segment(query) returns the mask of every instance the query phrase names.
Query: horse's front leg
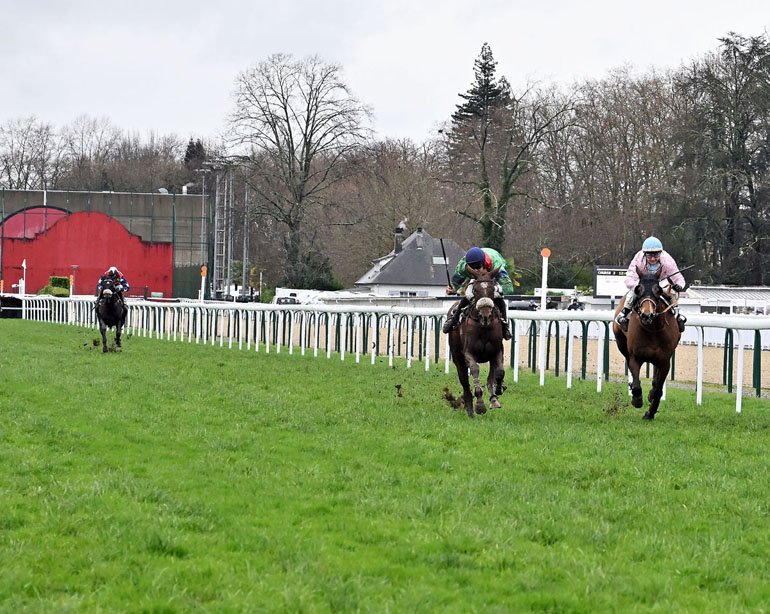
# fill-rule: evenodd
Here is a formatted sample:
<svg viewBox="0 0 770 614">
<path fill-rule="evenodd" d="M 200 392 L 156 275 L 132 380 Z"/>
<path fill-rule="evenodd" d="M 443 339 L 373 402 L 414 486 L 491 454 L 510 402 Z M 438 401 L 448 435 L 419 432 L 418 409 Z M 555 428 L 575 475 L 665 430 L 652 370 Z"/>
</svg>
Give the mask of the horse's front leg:
<svg viewBox="0 0 770 614">
<path fill-rule="evenodd" d="M 454 360 L 457 371 L 459 380 L 463 390 L 463 401 L 466 412 L 470 418 L 474 418 L 472 399 L 472 394 L 470 388 L 469 381 L 468 366 L 462 359 Z"/>
<path fill-rule="evenodd" d="M 106 325 L 101 321 L 99 323 L 99 328 L 101 335 L 102 339 L 103 353 L 108 352 L 107 337 L 106 333 L 107 329 Z"/>
<path fill-rule="evenodd" d="M 641 368 L 641 364 L 634 356 L 630 356 L 627 362 L 629 374 L 629 388 L 632 395 L 632 405 L 636 408 L 641 408 L 643 404 L 642 391 L 639 374 Z"/>
<path fill-rule="evenodd" d="M 115 340 L 116 346 L 117 348 L 121 348 L 121 332 L 122 328 L 119 323 L 116 327 Z"/>
<path fill-rule="evenodd" d="M 487 410 L 483 397 L 483 389 L 480 382 L 480 364 L 471 358 L 466 357 L 466 361 L 468 362 L 470 374 L 473 379 L 474 388 L 473 390 L 476 401 L 475 410 L 477 414 L 484 414 Z"/>
<path fill-rule="evenodd" d="M 653 377 L 651 389 L 648 396 L 649 407 L 643 418 L 647 420 L 653 420 L 657 411 L 662 397 L 663 387 L 671 365 L 668 361 L 664 364 L 656 365 L 653 371 Z"/>
</svg>

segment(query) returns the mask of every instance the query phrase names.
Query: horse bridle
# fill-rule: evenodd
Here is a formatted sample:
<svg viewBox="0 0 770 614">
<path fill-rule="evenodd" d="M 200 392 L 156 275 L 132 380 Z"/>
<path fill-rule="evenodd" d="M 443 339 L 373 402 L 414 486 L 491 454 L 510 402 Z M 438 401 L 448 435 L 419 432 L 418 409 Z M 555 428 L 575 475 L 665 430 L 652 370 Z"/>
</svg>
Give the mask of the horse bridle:
<svg viewBox="0 0 770 614">
<path fill-rule="evenodd" d="M 487 300 L 489 303 L 490 313 L 493 313 L 496 307 L 493 299 L 487 296 L 483 296 L 478 298 L 474 297 L 471 301 L 471 309 L 469 310 L 468 317 L 473 320 L 479 322 L 481 321 L 481 315 L 479 309 L 479 303 L 483 303 L 481 305 L 482 309 L 487 306 Z M 494 281 L 486 281 L 471 280 L 469 287 L 476 283 L 484 285 L 483 288 L 487 284 L 491 284 L 495 285 Z"/>
<path fill-rule="evenodd" d="M 121 295 L 122 288 L 116 282 L 110 281 L 106 288 L 105 286 L 101 291 L 99 297 L 99 301 L 109 301 L 114 297 L 115 299 L 119 299 Z"/>
<path fill-rule="evenodd" d="M 670 303 L 664 299 L 655 298 L 647 296 L 648 297 L 643 297 L 637 302 L 635 310 L 642 324 L 646 326 L 651 325 L 655 318 L 659 315 L 663 315 L 674 307 L 674 301 L 670 302 Z M 642 306 L 648 302 L 652 304 L 652 308 L 651 313 L 648 314 L 642 313 Z M 657 311 L 658 304 L 658 300 L 662 300 L 667 303 L 666 308 L 659 312 Z"/>
</svg>

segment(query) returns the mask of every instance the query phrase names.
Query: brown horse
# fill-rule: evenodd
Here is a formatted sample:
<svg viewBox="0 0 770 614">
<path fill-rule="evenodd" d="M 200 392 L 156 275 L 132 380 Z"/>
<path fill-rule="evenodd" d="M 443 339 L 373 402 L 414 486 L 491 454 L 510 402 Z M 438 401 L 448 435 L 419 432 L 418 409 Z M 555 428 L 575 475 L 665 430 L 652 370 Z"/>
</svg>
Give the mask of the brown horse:
<svg viewBox="0 0 770 614">
<path fill-rule="evenodd" d="M 476 399 L 475 412 L 482 415 L 487 411 L 480 382 L 480 363 L 489 363 L 489 374 L 487 380 L 490 408 L 495 409 L 501 407 L 498 397 L 506 389 L 503 385 L 504 371 L 503 338 L 500 314 L 493 301 L 497 285 L 495 278 L 498 271 L 476 270 L 466 267 L 467 272 L 472 279 L 468 287 L 473 296 L 466 315 L 461 317 L 461 321 L 449 334 L 450 351 L 463 389 L 463 399 L 465 410 L 470 418 L 474 418 L 473 395 Z M 472 395 L 469 383 L 469 371 L 473 378 L 474 390 Z M 456 308 L 457 303 L 449 310 Z"/>
<path fill-rule="evenodd" d="M 671 310 L 671 301 L 659 284 L 660 279 L 659 275 L 644 275 L 640 272 L 640 280 L 634 291 L 635 297 L 633 310 L 629 317 L 628 332 L 624 333 L 617 323 L 612 326 L 618 349 L 625 358 L 629 373 L 629 386 L 632 396 L 632 406 L 639 408 L 643 406 L 642 391 L 639 375 L 642 364 L 646 362 L 653 366 L 653 377 L 648 397 L 649 407 L 643 418 L 649 420 L 654 419 L 659 407 L 665 381 L 670 369 L 670 359 L 681 337 L 675 317 Z M 622 307 L 622 301 L 616 310 L 616 316 Z"/>
</svg>

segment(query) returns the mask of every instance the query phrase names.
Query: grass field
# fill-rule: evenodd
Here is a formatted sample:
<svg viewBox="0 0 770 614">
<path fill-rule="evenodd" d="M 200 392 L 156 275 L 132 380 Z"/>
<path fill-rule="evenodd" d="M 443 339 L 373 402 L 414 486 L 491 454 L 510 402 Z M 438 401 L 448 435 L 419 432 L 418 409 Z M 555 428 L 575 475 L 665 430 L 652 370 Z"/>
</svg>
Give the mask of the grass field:
<svg viewBox="0 0 770 614">
<path fill-rule="evenodd" d="M 597 395 L 594 382 L 577 381 L 566 391 L 563 378 L 551 378 L 540 388 L 537 376 L 527 373 L 501 397 L 504 408 L 472 420 L 442 399 L 444 386 L 459 394 L 456 377 L 436 368 L 358 364 L 348 359 L 259 353 L 130 337 L 121 351 L 104 354 L 93 344 L 97 330 L 0 319 L 0 611 L 463 612 L 757 612 L 770 610 L 770 482 L 767 478 L 770 420 L 769 401 L 747 397 L 738 416 L 733 395 L 708 393 L 698 408 L 692 391 L 670 388 L 654 423 L 645 422 L 629 403 L 624 384 L 609 384 Z"/>
</svg>

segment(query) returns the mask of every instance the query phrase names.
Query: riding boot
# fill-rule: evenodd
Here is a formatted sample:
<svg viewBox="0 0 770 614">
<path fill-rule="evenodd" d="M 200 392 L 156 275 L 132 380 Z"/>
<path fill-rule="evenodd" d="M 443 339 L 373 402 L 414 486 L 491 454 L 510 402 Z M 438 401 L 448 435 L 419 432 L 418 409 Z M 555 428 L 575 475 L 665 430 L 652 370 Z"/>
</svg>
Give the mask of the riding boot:
<svg viewBox="0 0 770 614">
<path fill-rule="evenodd" d="M 442 327 L 442 332 L 447 334 L 457 326 L 459 319 L 459 309 L 455 308 L 447 319 L 444 323 Z"/>
<path fill-rule="evenodd" d="M 500 317 L 501 321 L 503 338 L 506 340 L 510 340 L 512 336 L 509 322 L 507 318 L 507 307 L 504 299 L 500 297 L 494 299 L 495 305 L 500 313 Z"/>
<path fill-rule="evenodd" d="M 512 335 L 508 319 L 501 319 L 502 331 L 503 336 L 504 340 L 508 340 L 512 339 Z"/>
<path fill-rule="evenodd" d="M 442 327 L 442 332 L 447 334 L 457 326 L 459 322 L 460 316 L 463 310 L 469 303 L 468 299 L 465 297 L 463 297 L 460 302 L 458 306 L 454 309 L 447 319 Z"/>
<path fill-rule="evenodd" d="M 615 321 L 620 327 L 623 332 L 627 332 L 629 323 L 628 316 L 632 310 L 628 307 L 624 307 L 618 314 L 615 319 Z"/>
<path fill-rule="evenodd" d="M 679 332 L 683 333 L 685 329 L 685 324 L 687 320 L 685 316 L 681 314 L 678 310 L 675 310 L 675 314 Z"/>
</svg>

